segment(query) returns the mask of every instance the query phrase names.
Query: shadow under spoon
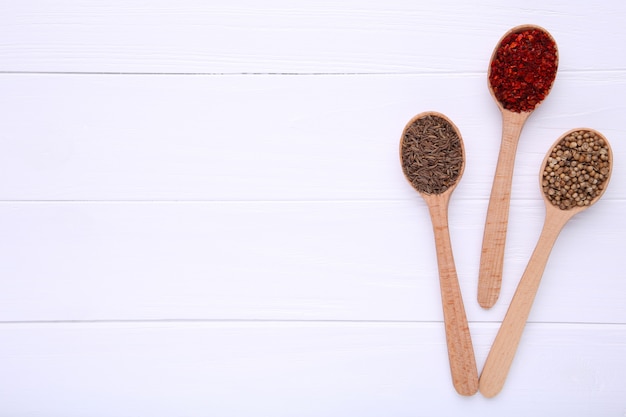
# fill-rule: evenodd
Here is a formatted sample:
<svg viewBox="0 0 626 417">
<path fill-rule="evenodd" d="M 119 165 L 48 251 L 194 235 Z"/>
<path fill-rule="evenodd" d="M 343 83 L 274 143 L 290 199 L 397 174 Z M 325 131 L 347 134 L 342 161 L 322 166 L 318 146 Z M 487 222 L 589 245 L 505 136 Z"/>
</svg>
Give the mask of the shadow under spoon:
<svg viewBox="0 0 626 417">
<path fill-rule="evenodd" d="M 432 223 L 436 248 L 448 354 L 453 385 L 459 394 L 468 396 L 476 393 L 478 389 L 478 376 L 473 347 L 453 257 L 448 225 L 448 207 L 451 194 L 455 188 L 464 170 L 464 149 L 462 139 L 455 125 L 442 114 L 434 112 L 425 112 L 416 116 L 406 125 L 400 143 L 400 156 L 405 177 L 424 199 L 428 207 Z"/>
<path fill-rule="evenodd" d="M 613 159 L 610 145 L 604 136 L 592 129 L 581 128 L 566 132 L 554 144 L 544 159 L 540 175 L 540 182 L 546 209 L 546 214 L 543 229 L 511 302 L 507 312 L 488 355 L 479 382 L 481 393 L 487 397 L 493 397 L 501 391 L 511 366 L 552 248 L 562 228 L 573 216 L 590 207 L 603 195 L 611 175 Z"/>
<path fill-rule="evenodd" d="M 482 308 L 491 308 L 499 298 L 503 269 L 503 262 L 509 212 L 512 178 L 517 147 L 523 126 L 530 115 L 549 93 L 556 75 L 558 60 L 556 43 L 549 33 L 542 28 L 532 25 L 522 25 L 509 30 L 502 38 L 493 52 L 488 71 L 489 90 L 502 114 L 502 135 L 500 149 L 489 201 L 483 238 L 478 283 L 478 301 Z"/>
</svg>

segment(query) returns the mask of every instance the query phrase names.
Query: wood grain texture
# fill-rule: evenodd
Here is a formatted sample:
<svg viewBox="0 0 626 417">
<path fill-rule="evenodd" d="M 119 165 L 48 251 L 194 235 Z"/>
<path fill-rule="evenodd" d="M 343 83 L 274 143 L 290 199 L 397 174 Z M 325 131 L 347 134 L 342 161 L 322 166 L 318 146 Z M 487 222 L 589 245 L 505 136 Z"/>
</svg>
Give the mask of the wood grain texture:
<svg viewBox="0 0 626 417">
<path fill-rule="evenodd" d="M 622 18 L 626 11 L 626 6 L 618 1 L 598 4 L 591 9 L 583 2 L 572 2 L 567 9 L 560 2 L 528 1 L 521 5 L 505 5 L 492 1 L 467 4 L 456 1 L 429 3 L 415 3 L 404 0 L 355 2 L 351 0 L 288 2 L 284 0 L 208 2 L 200 0 L 154 1 L 147 5 L 144 1 L 98 0 L 79 4 L 70 0 L 57 1 L 53 10 L 35 0 L 0 3 L 0 38 L 6 40 L 0 46 L 0 71 L 180 73 L 365 73 L 486 72 L 488 56 L 503 32 L 522 23 L 535 23 L 548 29 L 556 39 L 563 57 L 561 70 L 613 70 L 626 68 L 626 57 L 616 53 L 613 46 L 626 43 Z M 601 41 L 589 42 L 588 27 L 602 28 Z"/>
<path fill-rule="evenodd" d="M 157 417 L 183 413 L 190 417 L 207 415 L 207 410 L 226 417 L 259 414 L 278 416 L 334 416 L 339 409 L 345 415 L 376 416 L 392 414 L 396 416 L 433 415 L 444 410 L 446 414 L 499 416 L 513 411 L 525 414 L 620 415 L 624 409 L 626 362 L 623 352 L 626 336 L 624 325 L 530 324 L 515 366 L 516 377 L 510 379 L 507 391 L 489 401 L 479 396 L 461 397 L 451 388 L 447 366 L 445 340 L 440 323 L 184 323 L 178 322 L 132 323 L 75 323 L 2 325 L 0 329 L 0 389 L 3 394 L 2 411 L 8 415 L 59 415 L 73 416 L 149 415 Z M 479 357 L 479 364 L 483 362 L 497 324 L 473 324 L 472 330 Z"/>
<path fill-rule="evenodd" d="M 519 344 L 525 325 L 527 321 L 552 249 L 563 227 L 581 209 L 561 210 L 547 202 L 546 218 L 542 232 L 527 266 L 520 280 L 507 312 L 492 346 L 480 376 L 480 390 L 483 395 L 490 398 L 495 396 L 502 390 Z"/>
<path fill-rule="evenodd" d="M 621 251 L 626 245 L 626 182 L 620 162 L 626 159 L 623 99 L 626 94 L 626 55 L 616 52 L 626 41 L 623 4 L 531 0 L 518 7 L 487 0 L 466 4 L 454 0 L 439 2 L 327 0 L 313 2 L 162 0 L 98 0 L 87 2 L 25 0 L 0 4 L 0 415 L 126 416 L 131 415 L 309 416 L 530 415 L 622 415 L 626 409 L 624 346 L 626 281 L 622 279 Z M 549 144 L 576 125 L 598 129 L 611 141 L 616 162 L 611 185 L 601 203 L 567 223 L 552 253 L 505 390 L 494 399 L 460 397 L 453 389 L 448 369 L 434 246 L 426 206 L 401 176 L 396 141 L 407 120 L 426 109 L 446 113 L 463 134 L 468 164 L 450 206 L 449 231 L 479 370 L 542 228 L 543 206 L 537 184 L 538 169 Z M 550 96 L 523 128 L 513 180 L 500 303 L 485 312 L 475 301 L 482 234 L 501 132 L 500 115 L 486 87 L 487 60 L 499 36 L 510 27 L 526 22 L 542 25 L 559 43 L 560 71 Z M 579 259 L 581 240 L 590 260 Z"/>
<path fill-rule="evenodd" d="M 448 353 L 453 385 L 459 394 L 467 396 L 474 395 L 478 389 L 478 376 L 474 352 L 462 295 L 456 270 L 450 237 L 448 222 L 448 208 L 451 194 L 455 188 L 454 186 L 440 194 L 431 195 L 421 194 L 428 206 L 433 228 L 434 239 L 437 256 L 441 296 Z"/>
<path fill-rule="evenodd" d="M 215 320 L 381 320 L 442 321 L 436 256 L 428 211 L 422 199 L 406 184 L 415 199 L 406 201 L 180 202 L 17 202 L 0 204 L 0 277 L 0 321 L 208 319 Z M 626 323 L 626 282 L 620 276 L 621 258 L 606 256 L 607 248 L 622 248 L 624 243 L 623 225 L 614 224 L 626 209 L 621 201 L 606 200 L 617 176 L 601 202 L 570 221 L 554 250 L 531 321 L 546 322 Z M 458 275 L 469 321 L 500 322 L 539 235 L 544 216 L 543 202 L 518 201 L 511 206 L 511 223 L 502 298 L 506 301 L 485 312 L 475 301 L 480 247 L 486 202 L 463 201 L 455 197 L 450 206 L 450 233 Z M 571 255 L 578 252 L 581 240 L 588 242 L 587 260 L 571 263 Z"/>
<path fill-rule="evenodd" d="M 511 192 L 511 187 L 518 144 L 524 124 L 535 109 L 543 103 L 552 88 L 557 74 L 558 62 L 558 45 L 550 33 L 543 28 L 535 25 L 523 24 L 510 29 L 501 37 L 493 51 L 489 63 L 487 74 L 489 90 L 502 114 L 502 138 L 488 206 L 482 245 L 481 258 L 478 282 L 478 302 L 484 308 L 491 308 L 498 301 L 501 286 Z M 549 54 L 550 58 L 543 57 L 551 62 L 551 70 L 548 75 L 542 74 L 550 84 L 546 86 L 547 90 L 541 95 L 541 99 L 529 109 L 514 111 L 502 102 L 501 85 L 497 91 L 493 78 L 494 64 L 501 67 L 507 54 L 502 54 L 503 43 L 510 35 L 524 30 L 533 30 L 543 34 L 552 46 L 554 54 Z M 517 76 L 506 75 L 503 77 L 509 81 L 514 81 Z M 514 50 L 510 57 L 520 54 Z M 515 66 L 510 62 L 507 66 Z"/>
<path fill-rule="evenodd" d="M 478 302 L 484 308 L 492 308 L 499 296 L 501 286 L 504 255 L 508 223 L 511 192 L 517 148 L 524 124 L 531 113 L 527 112 L 515 113 L 502 108 L 502 138 L 488 206 L 483 237 L 478 283 Z"/>
<path fill-rule="evenodd" d="M 502 133 L 499 113 L 489 94 L 484 74 L 380 76 L 223 76 L 55 75 L 0 75 L 0 111 L 4 118 L 0 128 L 0 200 L 302 200 L 407 199 L 416 197 L 403 178 L 397 155 L 397 141 L 407 120 L 423 110 L 438 110 L 450 117 L 464 137 L 467 160 L 463 183 L 454 194 L 457 199 L 485 200 L 489 197 Z M 626 72 L 560 74 L 554 90 L 525 126 L 519 143 L 511 199 L 538 199 L 537 172 L 547 147 L 566 130 L 580 125 L 598 129 L 614 143 L 616 158 L 626 158 L 626 148 L 619 139 L 624 132 L 620 122 L 625 107 L 609 97 L 626 96 Z M 617 165 L 616 178 L 605 198 L 626 199 L 626 188 Z"/>
<path fill-rule="evenodd" d="M 543 197 L 546 209 L 545 221 L 536 246 L 521 278 L 488 356 L 480 378 L 480 390 L 483 395 L 490 398 L 498 394 L 503 388 L 520 341 L 552 249 L 562 229 L 572 217 L 586 210 L 599 201 L 610 183 L 611 170 L 614 160 L 609 142 L 598 132 L 592 132 L 605 143 L 609 163 L 606 177 L 598 186 L 600 191 L 590 200 L 586 201 L 587 205 L 575 205 L 567 209 L 563 209 L 552 201 L 543 188 Z M 559 137 L 548 151 L 541 165 L 540 183 L 546 180 L 545 172 L 558 144 L 565 138 L 572 134 L 575 130 L 570 130 Z"/>
</svg>

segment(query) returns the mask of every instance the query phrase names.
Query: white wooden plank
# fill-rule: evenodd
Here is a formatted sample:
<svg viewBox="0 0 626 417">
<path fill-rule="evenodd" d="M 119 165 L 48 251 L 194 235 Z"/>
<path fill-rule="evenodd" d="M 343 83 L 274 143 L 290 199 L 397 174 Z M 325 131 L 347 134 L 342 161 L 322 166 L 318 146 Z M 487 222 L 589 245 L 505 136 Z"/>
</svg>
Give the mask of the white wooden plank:
<svg viewBox="0 0 626 417">
<path fill-rule="evenodd" d="M 438 321 L 442 318 L 433 238 L 427 210 L 419 196 L 409 201 L 250 202 L 140 203 L 0 203 L 0 321 L 209 319 L 288 320 L 399 320 Z M 624 201 L 606 200 L 568 223 L 553 251 L 530 321 L 553 322 L 626 323 L 626 282 L 620 274 L 622 249 L 626 246 L 626 223 L 621 215 L 626 209 Z M 476 301 L 477 274 L 486 203 L 453 199 L 450 209 L 450 226 L 457 267 L 470 321 L 500 321 L 536 242 L 543 218 L 543 207 L 533 201 L 515 201 L 512 206 L 502 300 L 490 311 L 481 310 Z"/>
<path fill-rule="evenodd" d="M 439 325 L 428 323 L 243 323 L 122 323 L 106 324 L 0 325 L 0 389 L 3 399 L 0 403 L 0 413 L 4 415 L 120 416 L 137 415 L 163 416 L 180 415 L 189 416 L 328 416 L 345 415 L 374 416 L 457 415 L 480 414 L 485 416 L 520 415 L 622 415 L 626 406 L 626 360 L 623 353 L 626 337 L 625 326 L 595 326 L 529 325 L 503 392 L 492 400 L 479 395 L 467 398 L 458 396 L 451 386 L 443 333 Z M 482 366 L 496 325 L 472 325 L 478 361 Z"/>
<path fill-rule="evenodd" d="M 459 126 L 466 145 L 467 167 L 456 195 L 462 199 L 488 199 L 501 136 L 501 118 L 486 88 L 485 74 L 404 76 L 166 76 L 12 75 L 0 75 L 0 115 L 0 200 L 219 200 L 410 199 L 415 195 L 402 176 L 398 156 L 399 135 L 411 116 L 428 109 L 445 113 Z M 620 138 L 626 134 L 621 121 L 625 106 L 612 98 L 626 95 L 626 71 L 611 73 L 572 73 L 559 76 L 553 93 L 529 120 L 521 138 L 515 172 L 513 198 L 539 198 L 538 171 L 545 152 L 557 137 L 573 127 L 588 126 L 602 131 L 612 143 L 616 160 L 626 159 L 626 148 Z M 617 164 L 607 198 L 626 198 L 622 165 Z"/>
<path fill-rule="evenodd" d="M 623 2 L 604 2 L 591 7 L 584 1 L 533 0 L 518 4 L 506 4 L 491 0 L 468 3 L 455 1 L 419 2 L 404 0 L 373 1 L 337 0 L 294 2 L 282 0 L 211 2 L 196 0 L 166 1 L 116 0 L 77 2 L 69 0 L 56 1 L 53 9 L 39 0 L 0 3 L 0 71 L 200 73 L 344 73 L 473 72 L 486 70 L 486 63 L 497 41 L 507 29 L 522 23 L 534 23 L 546 27 L 556 38 L 562 55 L 561 68 L 566 71 L 574 69 L 622 69 L 626 67 L 626 56 L 615 52 L 614 46 L 626 43 L 622 17 L 626 12 Z"/>
</svg>

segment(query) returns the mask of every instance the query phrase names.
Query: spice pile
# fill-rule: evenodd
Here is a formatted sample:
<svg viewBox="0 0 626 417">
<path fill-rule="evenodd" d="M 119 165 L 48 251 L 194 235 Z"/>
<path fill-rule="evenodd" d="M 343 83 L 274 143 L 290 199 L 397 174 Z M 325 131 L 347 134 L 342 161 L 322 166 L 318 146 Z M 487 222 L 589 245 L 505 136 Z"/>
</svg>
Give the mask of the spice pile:
<svg viewBox="0 0 626 417">
<path fill-rule="evenodd" d="M 438 194 L 442 193 L 455 184 L 459 177 L 463 167 L 463 150 L 461 140 L 455 127 L 445 119 L 436 115 L 429 114 L 414 120 L 405 130 L 401 146 L 401 160 L 404 173 L 415 189 L 425 194 Z"/>
<path fill-rule="evenodd" d="M 544 193 L 551 203 L 563 210 L 579 206 L 588 206 L 598 196 L 602 193 L 610 173 L 610 155 L 608 146 L 604 139 L 592 131 L 584 130 L 578 130 L 567 135 L 553 148 L 544 168 L 542 183 Z"/>
<path fill-rule="evenodd" d="M 550 89 L 556 76 L 558 61 L 556 44 L 547 32 L 533 28 L 514 32 L 504 37 L 497 48 L 491 63 L 489 75 L 489 82 L 496 98 L 505 109 L 515 112 L 526 112 L 531 111 L 543 100 Z"/>
</svg>

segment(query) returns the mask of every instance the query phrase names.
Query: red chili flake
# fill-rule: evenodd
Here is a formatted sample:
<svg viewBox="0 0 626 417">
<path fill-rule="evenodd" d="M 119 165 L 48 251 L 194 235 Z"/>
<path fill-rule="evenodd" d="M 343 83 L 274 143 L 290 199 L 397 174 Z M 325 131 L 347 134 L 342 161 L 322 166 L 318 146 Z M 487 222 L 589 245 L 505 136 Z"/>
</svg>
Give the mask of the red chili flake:
<svg viewBox="0 0 626 417">
<path fill-rule="evenodd" d="M 504 37 L 497 48 L 490 66 L 489 82 L 497 99 L 505 109 L 515 112 L 525 112 L 532 111 L 545 97 L 549 91 L 555 79 L 558 65 L 558 60 L 556 44 L 548 33 L 538 28 L 529 28 L 514 32 Z"/>
</svg>

